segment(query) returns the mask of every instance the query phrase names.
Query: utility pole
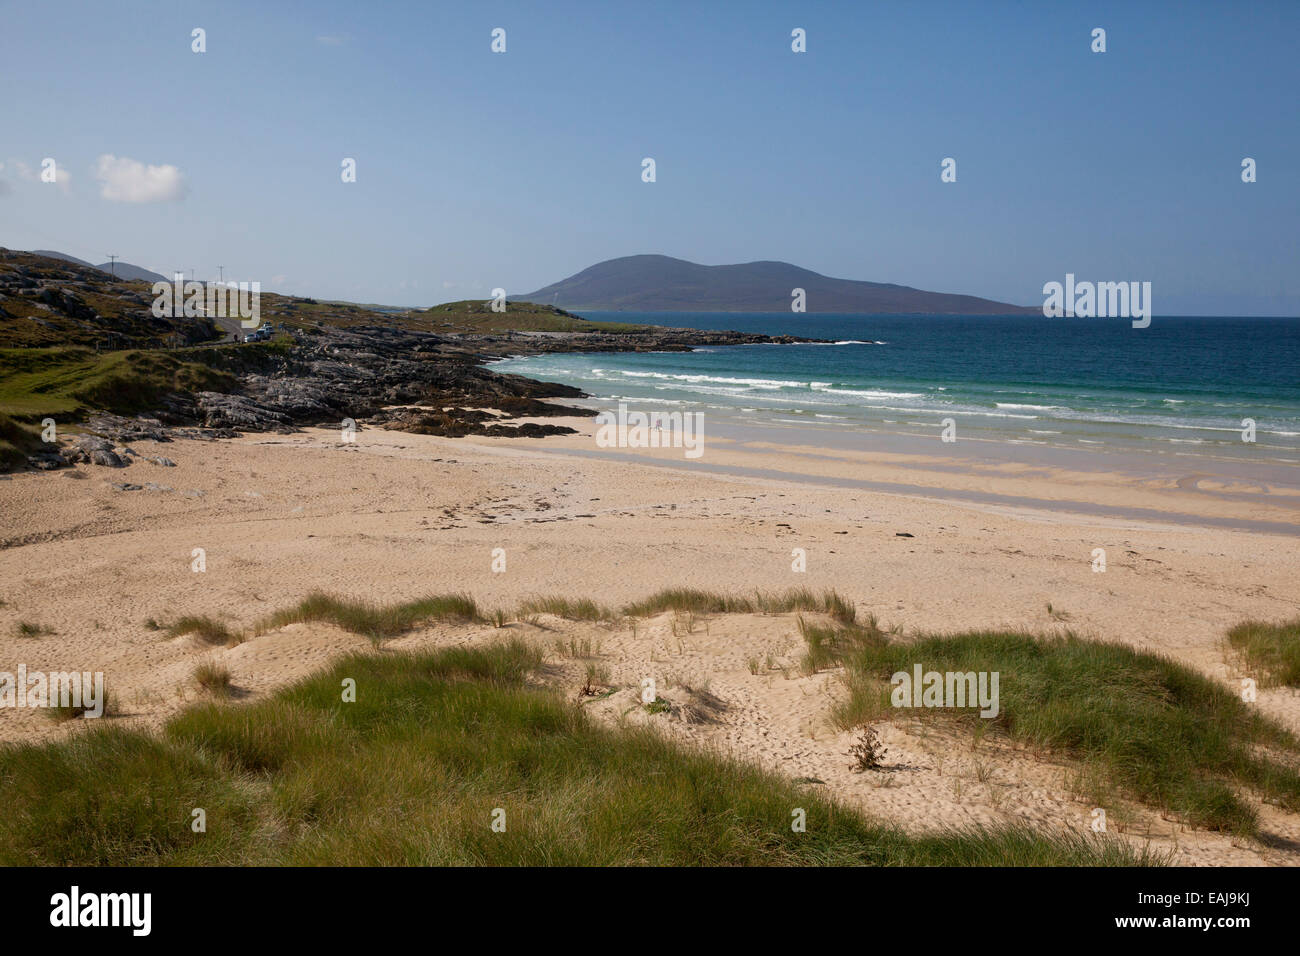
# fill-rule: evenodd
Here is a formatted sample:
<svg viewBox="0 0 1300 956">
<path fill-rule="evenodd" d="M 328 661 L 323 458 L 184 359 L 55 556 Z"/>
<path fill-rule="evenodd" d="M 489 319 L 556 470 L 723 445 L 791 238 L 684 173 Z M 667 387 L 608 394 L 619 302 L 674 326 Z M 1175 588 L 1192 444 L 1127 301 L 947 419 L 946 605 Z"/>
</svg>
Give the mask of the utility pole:
<svg viewBox="0 0 1300 956">
<path fill-rule="evenodd" d="M 220 273 L 219 283 L 224 285 L 224 266 L 219 266 L 219 275 Z"/>
<path fill-rule="evenodd" d="M 115 260 L 120 257 L 116 255 L 110 255 L 111 271 L 115 278 Z"/>
</svg>

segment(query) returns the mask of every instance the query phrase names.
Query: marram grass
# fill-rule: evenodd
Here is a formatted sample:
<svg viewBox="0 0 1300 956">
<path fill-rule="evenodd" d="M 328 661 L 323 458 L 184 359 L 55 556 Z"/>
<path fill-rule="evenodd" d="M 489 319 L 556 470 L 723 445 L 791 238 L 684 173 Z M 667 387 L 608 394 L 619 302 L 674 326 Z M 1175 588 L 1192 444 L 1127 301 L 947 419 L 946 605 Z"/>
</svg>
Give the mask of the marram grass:
<svg viewBox="0 0 1300 956">
<path fill-rule="evenodd" d="M 894 642 L 873 627 L 834 628 L 807 624 L 803 629 L 808 648 L 805 668 L 816 669 L 842 663 L 849 694 L 834 710 L 835 721 L 844 729 L 895 717 L 960 721 L 976 731 L 992 730 L 1019 744 L 1064 756 L 1078 762 L 1077 787 L 1097 806 L 1116 796 L 1128 797 L 1177 816 L 1196 826 L 1250 836 L 1258 834 L 1257 813 L 1247 794 L 1251 791 L 1293 812 L 1300 811 L 1300 746 L 1291 733 L 1267 720 L 1217 682 L 1167 658 L 1115 643 L 1084 640 L 1072 635 L 1044 637 L 1017 633 L 978 632 Z M 981 718 L 976 711 L 892 707 L 890 678 L 896 672 L 911 672 L 918 663 L 925 671 L 1000 673 L 1000 707 L 997 717 Z"/>
<path fill-rule="evenodd" d="M 1246 668 L 1255 673 L 1245 676 L 1255 676 L 1260 686 L 1284 686 L 1300 688 L 1300 617 L 1286 622 L 1270 623 L 1252 620 L 1243 622 L 1229 630 L 1226 637 L 1229 647 L 1239 655 Z"/>
<path fill-rule="evenodd" d="M 483 619 L 473 598 L 458 594 L 437 595 L 389 605 L 339 598 L 320 592 L 313 592 L 296 605 L 275 612 L 258 627 L 259 632 L 281 628 L 289 624 L 313 621 L 329 622 L 345 630 L 365 636 L 376 642 L 401 635 L 432 621 L 478 622 Z"/>
<path fill-rule="evenodd" d="M 171 720 L 159 736 L 102 724 L 54 743 L 0 747 L 0 863 L 48 865 L 1044 865 L 1155 865 L 1165 857 L 1096 835 L 1050 836 L 1019 828 L 908 835 L 755 766 L 675 743 L 651 728 L 604 726 L 558 694 L 529 685 L 528 677 L 542 662 L 537 649 L 517 641 L 415 654 L 355 655 L 256 704 L 197 704 Z M 806 812 L 806 832 L 793 832 L 794 811 Z M 205 810 L 206 833 L 192 827 L 196 807 Z M 355 702 L 343 702 L 345 682 L 355 681 Z M 497 810 L 504 811 L 505 832 L 490 827 Z"/>
</svg>

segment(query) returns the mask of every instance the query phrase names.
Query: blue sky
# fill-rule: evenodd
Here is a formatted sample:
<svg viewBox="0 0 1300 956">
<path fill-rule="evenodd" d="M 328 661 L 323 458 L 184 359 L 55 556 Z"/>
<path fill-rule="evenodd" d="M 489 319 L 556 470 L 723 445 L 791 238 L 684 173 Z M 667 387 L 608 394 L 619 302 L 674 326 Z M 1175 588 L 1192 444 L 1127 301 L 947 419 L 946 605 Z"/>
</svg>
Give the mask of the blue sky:
<svg viewBox="0 0 1300 956">
<path fill-rule="evenodd" d="M 411 305 L 534 289 L 610 257 L 653 251 L 710 264 L 778 258 L 828 274 L 1037 305 L 1048 280 L 1152 281 L 1156 314 L 1300 314 L 1300 3 L 752 3 L 23 3 L 0 1 L 0 246 L 56 249 L 100 263 L 112 252 L 148 268 L 252 280 L 294 294 Z M 55 158 L 63 183 L 38 181 L 43 158 Z M 940 160 L 957 159 L 957 183 L 940 183 Z M 1090 52 L 1092 28 L 1107 29 L 1107 53 Z M 342 158 L 357 159 L 357 183 L 340 182 Z M 1241 182 L 1242 157 L 1258 161 L 1258 182 Z M 792 53 L 790 31 L 806 29 L 808 53 Z M 641 158 L 656 159 L 657 182 L 641 182 Z M 490 52 L 494 27 L 506 29 L 507 53 Z M 207 52 L 191 52 L 192 28 L 206 29 Z"/>
</svg>

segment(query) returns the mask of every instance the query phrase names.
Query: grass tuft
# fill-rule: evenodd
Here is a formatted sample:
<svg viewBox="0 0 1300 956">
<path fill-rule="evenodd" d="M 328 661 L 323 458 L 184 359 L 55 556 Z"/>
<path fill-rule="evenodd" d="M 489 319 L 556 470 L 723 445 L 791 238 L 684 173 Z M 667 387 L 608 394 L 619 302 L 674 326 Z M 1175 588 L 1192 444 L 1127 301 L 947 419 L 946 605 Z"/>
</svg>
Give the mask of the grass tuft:
<svg viewBox="0 0 1300 956">
<path fill-rule="evenodd" d="M 554 596 L 530 598 L 521 604 L 517 614 L 523 616 L 538 614 L 546 614 L 570 620 L 583 621 L 611 621 L 617 617 L 614 611 L 589 599 L 571 599 Z"/>
<path fill-rule="evenodd" d="M 62 723 L 81 718 L 92 709 L 90 705 L 84 701 L 80 704 L 57 705 L 46 708 L 45 712 L 48 718 L 58 723 Z M 106 688 L 103 693 L 101 717 L 110 715 L 112 711 L 112 704 Z"/>
<path fill-rule="evenodd" d="M 698 614 L 721 613 L 786 613 L 801 611 L 827 613 L 842 624 L 852 624 L 856 619 L 856 612 L 852 602 L 832 590 L 828 590 L 819 595 L 808 589 L 793 589 L 777 594 L 756 593 L 753 598 L 691 588 L 672 588 L 659 591 L 645 599 L 625 605 L 623 613 L 630 616 L 650 616 L 668 611 Z"/>
<path fill-rule="evenodd" d="M 869 645 L 878 646 L 887 643 L 887 637 L 879 630 L 873 618 L 864 624 L 820 624 L 809 622 L 801 614 L 797 621 L 799 630 L 808 648 L 801 663 L 804 674 L 812 674 L 829 667 L 837 666 L 853 651 Z"/>
<path fill-rule="evenodd" d="M 216 697 L 224 697 L 229 696 L 232 690 L 232 676 L 229 669 L 213 661 L 205 661 L 197 666 L 193 672 L 192 677 L 196 684 L 204 691 Z"/>
<path fill-rule="evenodd" d="M 390 605 L 342 599 L 320 592 L 314 592 L 294 606 L 275 612 L 258 626 L 258 633 L 283 627 L 289 624 L 323 621 L 368 638 L 377 644 L 386 639 L 399 636 L 432 621 L 480 622 L 482 618 L 475 602 L 471 597 L 459 594 L 438 595 Z"/>
<path fill-rule="evenodd" d="M 1258 671 L 1265 678 L 1258 682 L 1264 686 L 1278 686 L 1300 687 L 1300 618 L 1276 624 L 1252 620 L 1243 622 L 1230 629 L 1227 634 L 1227 644 L 1240 656 L 1247 666 Z"/>
<path fill-rule="evenodd" d="M 182 617 L 166 628 L 166 633 L 169 638 L 192 634 L 197 636 L 206 643 L 216 646 L 232 646 L 239 643 L 239 638 L 228 629 L 225 625 L 206 616 L 189 615 Z"/>
</svg>

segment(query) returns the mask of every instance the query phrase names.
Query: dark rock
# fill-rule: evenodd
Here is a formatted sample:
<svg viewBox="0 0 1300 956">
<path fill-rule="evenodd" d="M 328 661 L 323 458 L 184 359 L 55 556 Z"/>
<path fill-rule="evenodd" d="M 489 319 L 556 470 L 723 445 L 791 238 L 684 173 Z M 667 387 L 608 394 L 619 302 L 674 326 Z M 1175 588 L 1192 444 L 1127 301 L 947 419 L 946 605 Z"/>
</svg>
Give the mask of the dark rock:
<svg viewBox="0 0 1300 956">
<path fill-rule="evenodd" d="M 116 468 L 125 467 L 128 463 L 114 451 L 114 443 L 103 436 L 91 434 L 77 436 L 69 446 L 62 451 L 61 458 L 67 463 L 87 463 Z"/>
<path fill-rule="evenodd" d="M 101 466 L 118 468 L 125 467 L 127 463 L 120 458 L 116 453 L 110 450 L 102 449 L 95 449 L 89 453 L 89 457 L 90 463 Z"/>
<path fill-rule="evenodd" d="M 259 431 L 291 431 L 290 417 L 283 412 L 265 406 L 245 396 L 206 391 L 197 393 L 197 404 L 203 416 L 204 427 Z"/>
</svg>

